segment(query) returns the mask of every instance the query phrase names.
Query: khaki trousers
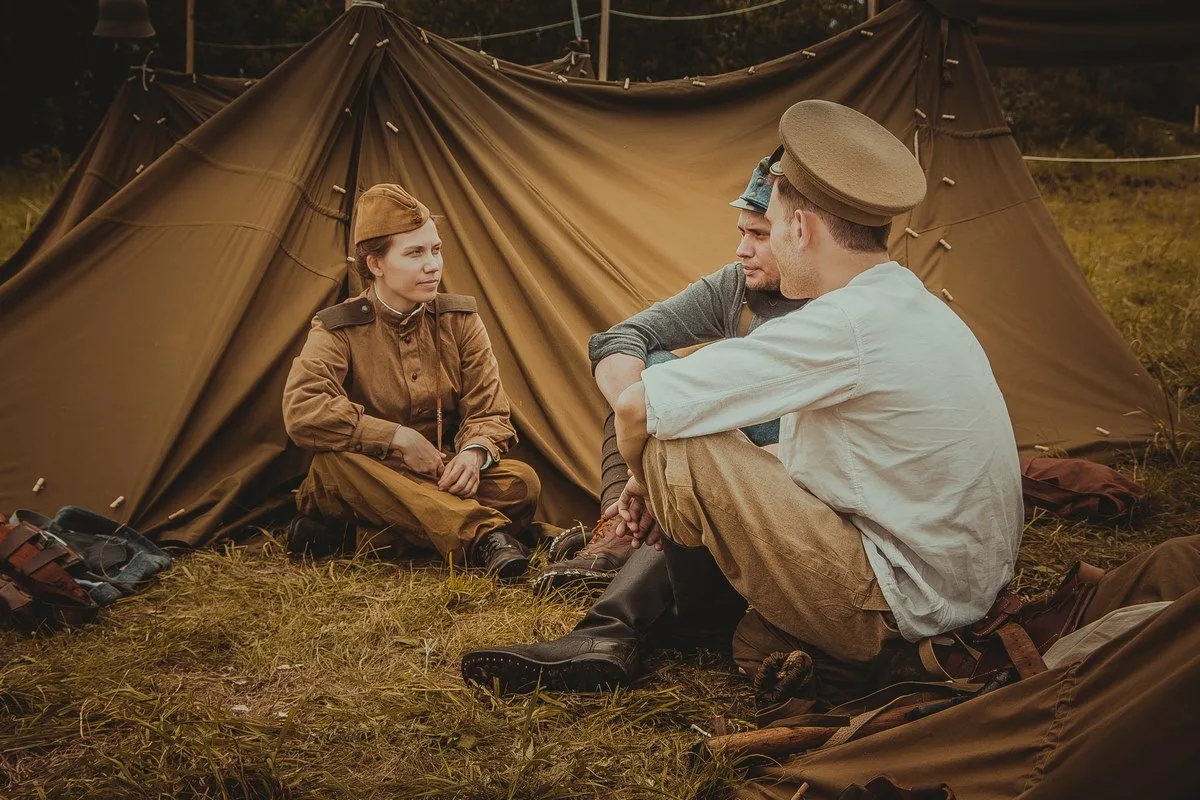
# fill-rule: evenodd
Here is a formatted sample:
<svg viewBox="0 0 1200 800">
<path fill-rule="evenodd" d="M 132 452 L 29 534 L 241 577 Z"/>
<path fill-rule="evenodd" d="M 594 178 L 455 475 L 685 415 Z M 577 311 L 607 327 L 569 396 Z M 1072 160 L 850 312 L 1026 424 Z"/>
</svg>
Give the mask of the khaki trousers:
<svg viewBox="0 0 1200 800">
<path fill-rule="evenodd" d="M 667 441 L 650 438 L 643 456 L 651 507 L 664 532 L 679 545 L 707 547 L 727 579 L 763 619 L 795 638 L 840 659 L 863 662 L 874 658 L 888 640 L 899 636 L 866 555 L 857 528 L 793 481 L 779 459 L 751 443 L 743 433 L 736 431 L 700 437 Z"/>
<path fill-rule="evenodd" d="M 404 544 L 433 549 L 444 556 L 467 546 L 482 534 L 505 527 L 517 535 L 532 522 L 540 493 L 540 481 L 535 471 L 523 462 L 504 458 L 481 473 L 478 491 L 475 498 L 464 499 L 438 489 L 436 480 L 409 471 L 397 456 L 382 461 L 362 454 L 343 452 L 318 452 L 314 457 L 308 475 L 296 494 L 298 511 L 306 515 L 359 520 L 378 530 L 372 536 L 359 538 L 359 549 L 365 545 L 375 549 L 387 547 L 404 550 Z"/>
</svg>

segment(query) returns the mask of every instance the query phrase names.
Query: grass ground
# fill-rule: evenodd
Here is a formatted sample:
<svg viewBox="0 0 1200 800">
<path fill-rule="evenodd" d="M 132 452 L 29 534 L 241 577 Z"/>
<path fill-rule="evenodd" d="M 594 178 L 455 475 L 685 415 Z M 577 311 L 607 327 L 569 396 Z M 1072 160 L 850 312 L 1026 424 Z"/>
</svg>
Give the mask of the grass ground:
<svg viewBox="0 0 1200 800">
<path fill-rule="evenodd" d="M 7 797 L 380 798 L 684 797 L 724 773 L 719 764 L 697 774 L 685 754 L 713 715 L 725 714 L 744 727 L 752 717 L 749 693 L 722 655 L 665 653 L 652 658 L 646 678 L 631 690 L 592 696 L 535 696 L 507 701 L 463 686 L 457 670 L 462 652 L 478 645 L 559 636 L 583 614 L 584 601 L 535 601 L 524 588 L 505 588 L 469 575 L 360 559 L 303 565 L 289 563 L 272 541 L 263 548 L 191 553 L 151 589 L 106 611 L 101 624 L 34 640 L 0 632 L 0 794 Z M 1181 406 L 1194 412 L 1200 384 L 1200 241 L 1191 228 L 1200 216 L 1200 171 L 1188 167 L 1069 175 L 1056 167 L 1038 171 L 1052 211 L 1100 299 L 1138 354 Z M 1187 436 L 1163 436 L 1146 455 L 1121 463 L 1121 469 L 1146 485 L 1149 495 L 1132 518 L 1108 527 L 1041 519 L 1027 526 L 1017 586 L 1029 594 L 1048 587 L 1078 557 L 1107 567 L 1170 537 L 1200 532 L 1200 454 L 1186 446 Z M 19 243 L 29 202 L 44 208 L 58 173 L 0 173 L 0 258 Z"/>
</svg>

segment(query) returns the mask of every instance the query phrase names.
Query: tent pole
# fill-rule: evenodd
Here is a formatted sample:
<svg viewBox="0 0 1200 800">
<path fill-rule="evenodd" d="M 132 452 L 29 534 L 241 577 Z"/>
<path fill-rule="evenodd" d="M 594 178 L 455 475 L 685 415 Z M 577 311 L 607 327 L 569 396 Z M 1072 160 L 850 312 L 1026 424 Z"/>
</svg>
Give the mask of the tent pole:
<svg viewBox="0 0 1200 800">
<path fill-rule="evenodd" d="M 195 72 L 195 44 L 194 11 L 195 0 L 186 0 L 186 10 L 185 14 L 186 24 L 185 73 L 191 74 Z"/>
<path fill-rule="evenodd" d="M 878 12 L 878 0 L 867 0 L 866 5 L 866 11 L 867 19 L 873 18 Z"/>
<path fill-rule="evenodd" d="M 602 0 L 601 6 L 599 56 L 599 69 L 598 80 L 607 81 L 610 22 L 610 16 L 611 0 Z"/>
</svg>

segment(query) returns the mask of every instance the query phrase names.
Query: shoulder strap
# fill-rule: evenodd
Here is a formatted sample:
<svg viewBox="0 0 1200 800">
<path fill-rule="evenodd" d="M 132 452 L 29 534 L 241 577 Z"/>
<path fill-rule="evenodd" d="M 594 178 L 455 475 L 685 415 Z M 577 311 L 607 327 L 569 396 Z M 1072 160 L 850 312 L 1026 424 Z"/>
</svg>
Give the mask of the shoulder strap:
<svg viewBox="0 0 1200 800">
<path fill-rule="evenodd" d="M 438 294 L 436 298 L 435 305 L 437 312 L 451 312 L 478 313 L 478 308 L 477 302 L 474 297 L 466 295 L 448 294 Z"/>
<path fill-rule="evenodd" d="M 374 307 L 368 298 L 359 297 L 322 310 L 315 315 L 324 325 L 327 329 L 336 330 L 343 327 L 367 324 L 375 319 Z"/>
</svg>

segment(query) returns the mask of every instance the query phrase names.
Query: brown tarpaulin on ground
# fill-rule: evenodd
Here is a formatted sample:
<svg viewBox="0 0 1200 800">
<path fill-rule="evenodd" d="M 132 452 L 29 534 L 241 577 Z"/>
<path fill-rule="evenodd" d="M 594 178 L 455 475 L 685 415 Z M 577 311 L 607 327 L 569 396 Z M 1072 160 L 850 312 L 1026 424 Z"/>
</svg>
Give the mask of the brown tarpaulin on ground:
<svg viewBox="0 0 1200 800">
<path fill-rule="evenodd" d="M 115 514 L 171 543 L 202 544 L 278 485 L 302 475 L 307 457 L 288 444 L 281 421 L 280 396 L 285 376 L 314 312 L 338 299 L 346 273 L 349 221 L 355 195 L 376 182 L 399 181 L 445 218 L 446 290 L 478 297 L 529 458 L 544 475 L 546 512 L 557 521 L 593 515 L 604 404 L 589 375 L 586 338 L 728 261 L 737 239 L 729 200 L 743 188 L 748 167 L 776 146 L 778 117 L 792 103 L 817 96 L 865 111 L 918 150 L 931 184 L 926 202 L 894 224 L 892 253 L 937 292 L 946 289 L 990 356 L 1024 451 L 1039 443 L 1094 454 L 1146 441 L 1162 403 L 1157 389 L 1102 311 L 1050 218 L 1007 130 L 967 24 L 944 22 L 933 7 L 910 0 L 853 30 L 792 56 L 727 75 L 633 86 L 558 78 L 490 58 L 430 35 L 377 8 L 359 6 L 136 176 L 127 186 L 0 288 L 0 360 L 10 378 L 0 396 L 0 507 L 31 506 L 50 513 L 66 502 L 103 509 L 124 496 Z M 946 56 L 959 60 L 946 83 L 939 65 Z"/>
<path fill-rule="evenodd" d="M 850 784 L 862 784 L 884 772 L 904 786 L 950 786 L 958 800 L 1060 800 L 1067 798 L 1147 798 L 1184 800 L 1200 796 L 1200 772 L 1195 768 L 1200 749 L 1200 719 L 1195 712 L 1195 692 L 1200 680 L 1200 589 L 1194 589 L 1148 622 L 1103 645 L 1080 663 L 1045 672 L 932 716 L 852 742 L 792 758 L 782 765 L 757 770 L 758 782 L 741 786 L 735 793 L 738 798 L 790 800 L 802 782 L 810 784 L 804 800 L 833 800 Z"/>
<path fill-rule="evenodd" d="M 34 229 L 14 254 L 0 265 L 0 284 L 22 269 L 115 194 L 136 175 L 182 138 L 243 92 L 253 81 L 243 79 L 184 74 L 158 70 L 134 74 L 121 86 L 102 121 Z"/>
</svg>

